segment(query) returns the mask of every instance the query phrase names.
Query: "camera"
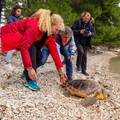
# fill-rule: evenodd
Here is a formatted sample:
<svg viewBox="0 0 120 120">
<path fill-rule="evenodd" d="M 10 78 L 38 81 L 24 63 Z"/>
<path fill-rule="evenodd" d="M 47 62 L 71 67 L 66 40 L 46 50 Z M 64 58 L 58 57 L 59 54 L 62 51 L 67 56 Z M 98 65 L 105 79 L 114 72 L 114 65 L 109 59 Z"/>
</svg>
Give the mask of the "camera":
<svg viewBox="0 0 120 120">
<path fill-rule="evenodd" d="M 84 34 L 88 34 L 89 32 L 89 30 L 85 29 L 84 32 Z"/>
</svg>

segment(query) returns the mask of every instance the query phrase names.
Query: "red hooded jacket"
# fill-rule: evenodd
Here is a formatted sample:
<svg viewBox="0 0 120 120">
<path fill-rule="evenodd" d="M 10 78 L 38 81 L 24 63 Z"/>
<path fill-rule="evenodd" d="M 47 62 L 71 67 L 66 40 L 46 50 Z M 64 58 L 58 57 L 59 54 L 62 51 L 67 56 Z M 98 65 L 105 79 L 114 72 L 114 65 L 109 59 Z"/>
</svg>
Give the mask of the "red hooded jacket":
<svg viewBox="0 0 120 120">
<path fill-rule="evenodd" d="M 21 54 L 23 63 L 25 68 L 32 67 L 32 64 L 29 52 L 29 49 L 35 41 L 40 40 L 40 39 L 44 33 L 45 32 L 40 31 L 38 25 L 38 19 L 35 17 L 30 17 L 28 18 L 11 23 L 6 25 L 1 28 L 1 41 L 2 51 L 5 52 L 14 49 L 20 49 Z M 63 66 L 58 53 L 56 46 L 55 39 L 56 39 L 55 36 L 51 35 L 47 37 L 46 43 L 49 49 L 54 61 L 57 68 L 58 69 L 62 67 Z"/>
</svg>

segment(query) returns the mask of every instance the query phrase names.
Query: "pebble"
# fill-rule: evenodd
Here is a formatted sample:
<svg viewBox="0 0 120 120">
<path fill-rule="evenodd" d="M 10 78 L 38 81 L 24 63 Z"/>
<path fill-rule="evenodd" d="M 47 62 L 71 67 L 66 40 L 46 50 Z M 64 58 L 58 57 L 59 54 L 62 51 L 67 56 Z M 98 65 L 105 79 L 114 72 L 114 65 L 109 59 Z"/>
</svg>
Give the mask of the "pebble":
<svg viewBox="0 0 120 120">
<path fill-rule="evenodd" d="M 1 65 L 0 72 L 0 117 L 3 120 L 119 120 L 120 118 L 120 103 L 118 102 L 120 98 L 120 91 L 119 89 L 120 83 L 116 84 L 114 81 L 113 82 L 108 69 L 108 64 L 107 64 L 110 58 L 114 56 L 115 55 L 111 52 L 104 52 L 98 55 L 88 55 L 88 71 L 90 74 L 89 78 L 85 76 L 76 72 L 76 67 L 74 63 L 74 79 L 88 79 L 93 80 L 100 81 L 104 83 L 107 83 L 107 85 L 112 85 L 113 88 L 111 92 L 113 93 L 113 99 L 105 101 L 97 101 L 94 105 L 87 107 L 82 107 L 81 102 L 82 98 L 79 98 L 71 96 L 65 96 L 64 92 L 65 92 L 59 85 L 59 78 L 54 64 L 49 63 L 49 62 L 45 64 L 45 65 L 38 69 L 38 75 L 39 81 L 37 82 L 41 85 L 41 90 L 37 92 L 34 92 L 26 88 L 22 85 L 22 79 L 21 81 L 20 76 L 22 73 L 23 69 L 21 65 L 21 60 L 19 59 L 14 58 L 15 65 L 16 69 L 16 71 L 10 75 L 9 79 L 8 79 L 6 71 L 5 72 L 3 68 L 5 63 L 4 61 L 0 62 L 0 67 Z M 48 61 L 52 61 L 51 57 L 50 56 Z M 4 89 L 1 89 L 3 85 Z"/>
</svg>

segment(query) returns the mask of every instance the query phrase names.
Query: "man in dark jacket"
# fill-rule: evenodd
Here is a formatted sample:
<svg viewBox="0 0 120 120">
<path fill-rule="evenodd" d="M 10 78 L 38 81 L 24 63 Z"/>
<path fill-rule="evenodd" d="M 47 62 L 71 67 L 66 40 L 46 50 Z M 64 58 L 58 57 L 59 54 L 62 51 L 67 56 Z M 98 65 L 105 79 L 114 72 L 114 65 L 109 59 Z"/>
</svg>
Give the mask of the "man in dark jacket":
<svg viewBox="0 0 120 120">
<path fill-rule="evenodd" d="M 91 16 L 89 12 L 84 12 L 81 14 L 81 18 L 79 20 L 75 21 L 75 22 L 72 27 L 72 28 L 74 35 L 75 40 L 77 48 L 77 53 L 78 51 L 76 64 L 77 68 L 77 71 L 79 71 L 83 73 L 83 74 L 88 76 L 89 75 L 86 71 L 87 67 L 86 68 L 87 64 L 87 48 L 90 47 L 91 47 L 91 36 L 92 38 L 95 34 L 95 31 L 93 26 L 90 22 L 90 20 Z"/>
</svg>

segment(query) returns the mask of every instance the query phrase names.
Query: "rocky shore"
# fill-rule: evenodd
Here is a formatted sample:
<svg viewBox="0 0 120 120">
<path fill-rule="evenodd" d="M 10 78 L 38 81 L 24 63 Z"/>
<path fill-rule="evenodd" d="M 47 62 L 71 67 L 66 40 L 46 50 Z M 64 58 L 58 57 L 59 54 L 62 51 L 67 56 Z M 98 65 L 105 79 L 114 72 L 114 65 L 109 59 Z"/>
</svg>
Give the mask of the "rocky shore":
<svg viewBox="0 0 120 120">
<path fill-rule="evenodd" d="M 68 95 L 59 85 L 59 78 L 53 62 L 50 56 L 49 59 L 47 63 L 43 66 L 38 69 L 38 82 L 41 86 L 41 90 L 37 92 L 34 92 L 24 87 L 22 79 L 20 78 L 22 73 L 23 68 L 22 67 L 20 56 L 19 54 L 13 59 L 14 63 L 13 64 L 15 68 L 13 72 L 8 72 L 10 71 L 5 70 L 4 65 L 5 65 L 4 56 L 0 54 L 0 116 L 1 120 L 120 120 L 120 81 L 116 78 L 117 74 L 110 73 L 109 68 L 109 60 L 117 55 L 116 52 L 104 50 L 99 54 L 91 53 L 88 54 L 88 73 L 91 74 L 87 77 L 83 75 L 76 72 L 76 68 L 74 63 L 74 79 L 78 79 L 76 78 L 83 79 L 88 79 L 92 80 L 99 81 L 107 85 L 109 90 L 111 94 L 111 99 L 101 101 L 97 101 L 97 103 L 91 106 L 87 107 L 82 106 L 81 104 L 82 98 L 78 98 L 73 96 Z"/>
</svg>

